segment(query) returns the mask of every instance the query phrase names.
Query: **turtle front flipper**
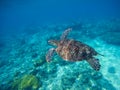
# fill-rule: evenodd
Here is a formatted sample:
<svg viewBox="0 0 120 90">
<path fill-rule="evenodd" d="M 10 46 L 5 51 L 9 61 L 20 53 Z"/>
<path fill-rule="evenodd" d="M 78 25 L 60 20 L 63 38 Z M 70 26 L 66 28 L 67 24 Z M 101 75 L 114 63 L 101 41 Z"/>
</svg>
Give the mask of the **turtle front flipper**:
<svg viewBox="0 0 120 90">
<path fill-rule="evenodd" d="M 101 66 L 98 59 L 92 58 L 88 59 L 87 61 L 94 70 L 99 71 Z"/>
<path fill-rule="evenodd" d="M 49 50 L 46 55 L 46 61 L 49 62 L 50 62 L 55 51 L 55 50 L 56 49 L 53 48 L 49 49 Z"/>
<path fill-rule="evenodd" d="M 65 40 L 67 36 L 72 29 L 73 28 L 69 28 L 67 29 L 63 32 L 63 33 L 60 38 L 61 40 Z"/>
</svg>

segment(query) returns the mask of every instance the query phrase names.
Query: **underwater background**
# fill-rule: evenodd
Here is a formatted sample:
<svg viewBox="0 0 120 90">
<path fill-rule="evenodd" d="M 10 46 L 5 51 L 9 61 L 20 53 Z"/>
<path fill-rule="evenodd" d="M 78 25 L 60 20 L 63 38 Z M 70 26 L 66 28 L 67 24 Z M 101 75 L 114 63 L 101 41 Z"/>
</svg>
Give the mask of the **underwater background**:
<svg viewBox="0 0 120 90">
<path fill-rule="evenodd" d="M 120 1 L 118 0 L 0 0 L 0 90 L 120 90 Z M 51 39 L 55 39 L 59 40 L 61 35 L 68 28 L 73 28 L 67 38 L 71 38 L 82 42 L 94 48 L 98 52 L 105 56 L 99 56 L 101 55 L 95 56 L 98 58 L 102 68 L 98 71 L 93 70 L 90 66 L 86 61 L 75 62 L 71 62 L 63 60 L 59 55 L 55 54 L 54 55 L 51 62 L 47 64 L 45 57 L 48 50 L 53 47 L 46 42 Z"/>
</svg>

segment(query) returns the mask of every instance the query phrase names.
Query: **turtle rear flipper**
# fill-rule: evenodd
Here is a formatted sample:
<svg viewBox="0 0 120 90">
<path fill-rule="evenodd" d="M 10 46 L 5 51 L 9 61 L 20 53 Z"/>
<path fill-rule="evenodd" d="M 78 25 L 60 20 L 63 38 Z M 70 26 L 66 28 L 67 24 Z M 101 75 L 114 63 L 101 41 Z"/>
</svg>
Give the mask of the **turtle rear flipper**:
<svg viewBox="0 0 120 90">
<path fill-rule="evenodd" d="M 49 62 L 50 62 L 55 51 L 55 50 L 56 49 L 53 48 L 49 49 L 49 50 L 46 55 L 46 61 Z"/>
<path fill-rule="evenodd" d="M 73 29 L 69 28 L 67 29 L 63 32 L 63 33 L 60 38 L 61 40 L 65 40 L 69 33 L 69 32 Z"/>
<path fill-rule="evenodd" d="M 101 66 L 98 59 L 92 58 L 88 59 L 87 61 L 94 70 L 99 71 Z"/>
</svg>

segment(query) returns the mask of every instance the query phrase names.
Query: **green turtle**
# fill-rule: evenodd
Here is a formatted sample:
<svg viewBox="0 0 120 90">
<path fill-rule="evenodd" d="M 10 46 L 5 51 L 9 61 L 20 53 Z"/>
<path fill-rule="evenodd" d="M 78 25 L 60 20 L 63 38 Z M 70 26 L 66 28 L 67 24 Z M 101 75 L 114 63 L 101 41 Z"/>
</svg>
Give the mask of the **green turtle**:
<svg viewBox="0 0 120 90">
<path fill-rule="evenodd" d="M 94 56 L 98 55 L 99 53 L 94 50 L 93 48 L 88 45 L 86 45 L 86 44 L 79 41 L 77 41 L 73 39 L 67 39 L 67 37 L 69 33 L 69 32 L 73 29 L 69 28 L 67 29 L 63 32 L 63 33 L 60 38 L 60 40 L 49 40 L 48 43 L 52 45 L 57 46 L 57 48 L 53 48 L 49 49 L 49 50 L 46 55 L 46 58 L 47 62 L 50 62 L 54 53 L 54 52 L 58 52 L 56 53 L 61 56 L 64 60 L 69 61 L 81 61 L 86 60 L 94 70 L 99 71 L 101 66 L 98 59 L 97 60 Z"/>
</svg>

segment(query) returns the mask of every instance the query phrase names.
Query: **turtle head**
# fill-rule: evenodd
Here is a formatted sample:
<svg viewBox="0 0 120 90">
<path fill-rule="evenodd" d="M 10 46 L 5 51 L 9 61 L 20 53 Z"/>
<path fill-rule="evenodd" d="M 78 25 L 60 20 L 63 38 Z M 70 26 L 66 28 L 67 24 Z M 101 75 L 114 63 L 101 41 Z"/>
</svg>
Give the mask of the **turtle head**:
<svg viewBox="0 0 120 90">
<path fill-rule="evenodd" d="M 58 46 L 59 40 L 48 40 L 48 44 L 55 46 Z"/>
</svg>

